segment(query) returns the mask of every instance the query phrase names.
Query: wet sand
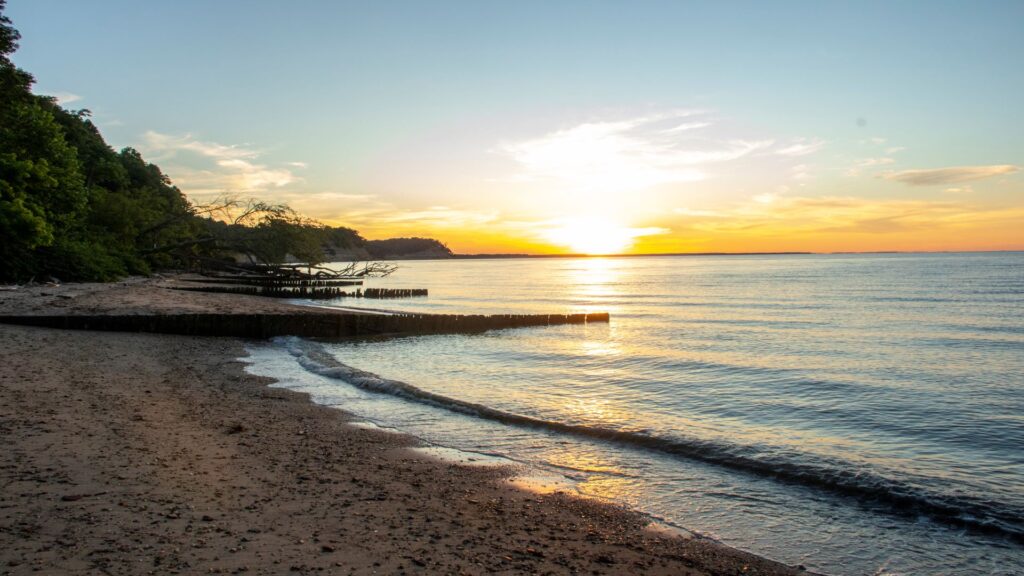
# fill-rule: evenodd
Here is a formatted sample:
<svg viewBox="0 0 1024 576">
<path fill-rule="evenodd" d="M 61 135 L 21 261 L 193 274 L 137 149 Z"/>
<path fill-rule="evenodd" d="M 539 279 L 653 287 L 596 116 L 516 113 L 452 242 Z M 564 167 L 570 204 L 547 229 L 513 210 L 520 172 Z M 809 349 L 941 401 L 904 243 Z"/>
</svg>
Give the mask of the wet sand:
<svg viewBox="0 0 1024 576">
<path fill-rule="evenodd" d="M 266 386 L 269 381 L 243 372 L 244 342 L 234 339 L 71 331 L 0 325 L 0 485 L 0 574 L 63 573 L 149 574 L 247 573 L 268 574 L 799 574 L 803 572 L 704 540 L 668 536 L 645 528 L 648 521 L 635 512 L 558 493 L 542 495 L 513 488 L 505 482 L 510 469 L 469 467 L 434 460 L 407 448 L 420 445 L 415 438 L 349 425 L 345 412 L 313 405 L 305 395 Z M 260 298 L 165 291 L 147 281 L 106 288 L 50 288 L 51 295 L 0 294 L 0 310 L 25 314 L 27 303 L 39 310 L 94 310 L 132 303 L 139 312 L 177 307 L 287 306 Z M 68 299 L 53 294 L 80 292 Z"/>
</svg>

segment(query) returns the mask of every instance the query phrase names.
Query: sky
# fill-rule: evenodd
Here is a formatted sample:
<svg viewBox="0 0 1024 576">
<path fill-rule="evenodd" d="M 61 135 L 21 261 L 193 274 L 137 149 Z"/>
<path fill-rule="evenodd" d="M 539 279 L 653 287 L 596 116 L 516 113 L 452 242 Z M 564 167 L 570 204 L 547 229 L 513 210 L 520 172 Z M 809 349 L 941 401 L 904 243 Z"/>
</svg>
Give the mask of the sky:
<svg viewBox="0 0 1024 576">
<path fill-rule="evenodd" d="M 54 95 L 69 109 L 88 108 L 107 141 L 116 148 L 132 146 L 161 168 L 185 194 L 200 203 L 225 194 L 281 202 L 325 223 L 353 227 L 369 238 L 431 235 L 461 253 L 613 253 L 1024 249 L 1024 2 L 889 2 L 477 1 L 291 2 L 247 1 L 9 0 L 7 13 L 23 37 L 13 61 L 36 76 L 36 93 Z"/>
</svg>

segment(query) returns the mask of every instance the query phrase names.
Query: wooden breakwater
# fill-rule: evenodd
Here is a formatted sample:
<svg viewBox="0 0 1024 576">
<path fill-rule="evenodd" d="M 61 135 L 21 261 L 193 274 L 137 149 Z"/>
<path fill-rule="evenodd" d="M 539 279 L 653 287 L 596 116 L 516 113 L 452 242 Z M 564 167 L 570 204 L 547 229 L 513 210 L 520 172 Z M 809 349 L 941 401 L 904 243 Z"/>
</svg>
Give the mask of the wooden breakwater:
<svg viewBox="0 0 1024 576">
<path fill-rule="evenodd" d="M 331 299 L 338 298 L 356 298 L 387 299 L 428 296 L 428 289 L 401 289 L 375 288 L 357 289 L 353 291 L 346 291 L 339 288 L 327 287 L 287 287 L 267 285 L 268 286 L 193 286 L 171 287 L 175 290 L 248 295 L 279 298 Z"/>
<path fill-rule="evenodd" d="M 346 286 L 358 286 L 363 284 L 362 280 L 311 279 L 268 278 L 260 277 L 248 277 L 240 276 L 238 277 L 179 278 L 179 280 L 191 283 L 255 286 L 290 287 L 323 287 Z"/>
<path fill-rule="evenodd" d="M 340 338 L 381 335 L 471 333 L 497 329 L 568 324 L 609 323 L 609 313 L 571 314 L 500 315 L 386 314 L 366 314 L 323 312 L 260 314 L 222 314 L 216 313 L 194 314 L 132 315 L 14 315 L 0 316 L 0 323 L 67 329 L 160 333 L 199 336 L 225 336 L 263 339 L 278 336 L 294 336 L 328 338 Z"/>
<path fill-rule="evenodd" d="M 405 298 L 412 297 L 423 297 L 428 296 L 428 289 L 400 289 L 378 288 L 367 288 L 361 291 L 361 297 L 377 299 Z"/>
</svg>

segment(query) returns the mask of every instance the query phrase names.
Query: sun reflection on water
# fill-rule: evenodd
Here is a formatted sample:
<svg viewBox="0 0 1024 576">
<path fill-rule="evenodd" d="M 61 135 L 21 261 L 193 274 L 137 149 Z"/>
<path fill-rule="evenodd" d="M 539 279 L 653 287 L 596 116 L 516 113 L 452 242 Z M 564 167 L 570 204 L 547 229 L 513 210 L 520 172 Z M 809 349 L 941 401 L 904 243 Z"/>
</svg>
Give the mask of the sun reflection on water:
<svg viewBox="0 0 1024 576">
<path fill-rule="evenodd" d="M 615 313 L 621 309 L 614 303 L 622 297 L 621 287 L 624 270 L 620 259 L 612 258 L 595 258 L 580 259 L 572 262 L 573 266 L 566 270 L 565 284 L 571 292 L 570 299 L 581 306 L 587 311 L 599 311 Z"/>
<path fill-rule="evenodd" d="M 581 353 L 587 356 L 613 356 L 621 354 L 621 346 L 613 340 L 609 339 L 604 339 L 598 340 L 584 340 L 579 343 Z"/>
<path fill-rule="evenodd" d="M 636 419 L 635 414 L 624 406 L 605 398 L 589 398 L 576 398 L 566 404 L 564 410 L 567 415 L 583 422 L 612 423 L 627 423 Z"/>
<path fill-rule="evenodd" d="M 578 481 L 575 487 L 577 491 L 586 496 L 629 503 L 637 497 L 637 481 L 630 474 L 602 458 L 596 455 L 578 451 L 567 450 L 562 452 L 548 454 L 547 461 L 550 465 L 583 474 L 583 478 Z"/>
</svg>

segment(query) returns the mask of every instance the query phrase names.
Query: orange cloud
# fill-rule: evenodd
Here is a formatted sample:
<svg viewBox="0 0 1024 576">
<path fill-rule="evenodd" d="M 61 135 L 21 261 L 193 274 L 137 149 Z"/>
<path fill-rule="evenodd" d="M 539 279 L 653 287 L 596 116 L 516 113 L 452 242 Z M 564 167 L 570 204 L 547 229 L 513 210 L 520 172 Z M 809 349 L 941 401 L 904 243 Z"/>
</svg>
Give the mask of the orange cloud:
<svg viewBox="0 0 1024 576">
<path fill-rule="evenodd" d="M 1019 167 L 1012 165 L 989 165 L 987 166 L 966 166 L 932 169 L 907 170 L 885 174 L 884 178 L 901 182 L 912 185 L 947 185 L 979 180 L 996 176 L 1011 174 L 1019 171 Z"/>
</svg>

